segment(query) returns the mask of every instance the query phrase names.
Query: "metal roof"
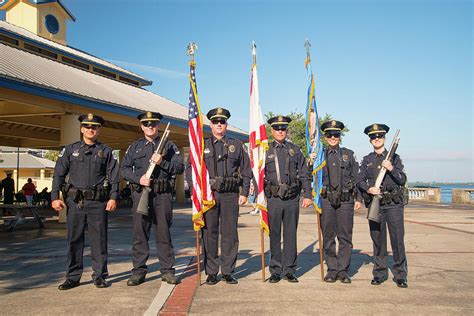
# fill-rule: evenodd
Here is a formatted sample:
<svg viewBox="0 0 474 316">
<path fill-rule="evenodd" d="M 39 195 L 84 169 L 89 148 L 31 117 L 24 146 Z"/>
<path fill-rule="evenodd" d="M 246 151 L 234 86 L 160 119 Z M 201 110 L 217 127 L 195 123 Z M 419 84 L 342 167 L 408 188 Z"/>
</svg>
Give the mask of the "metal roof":
<svg viewBox="0 0 474 316">
<path fill-rule="evenodd" d="M 112 108 L 112 112 L 121 112 L 130 116 L 142 111 L 157 111 L 181 126 L 187 126 L 188 118 L 188 108 L 144 89 L 129 85 L 51 60 L 5 44 L 0 44 L 0 87 L 2 81 L 6 82 L 12 80 L 18 83 L 39 88 L 46 91 L 57 91 L 86 100 L 90 100 L 108 105 Z M 240 129 L 229 125 L 228 130 L 236 136 L 241 138 L 248 133 Z M 204 117 L 205 124 L 209 125 L 209 121 Z M 183 92 L 187 93 L 187 88 L 183 86 Z"/>
<path fill-rule="evenodd" d="M 68 57 L 76 59 L 83 62 L 90 63 L 101 66 L 107 70 L 108 69 L 141 82 L 147 85 L 151 85 L 152 81 L 144 77 L 123 68 L 104 60 L 69 46 L 65 46 L 37 35 L 23 28 L 4 21 L 0 21 L 0 32 L 13 37 L 18 38 L 37 45 L 54 52 L 62 54 Z"/>
<path fill-rule="evenodd" d="M 55 165 L 55 162 L 45 158 L 38 157 L 29 153 L 21 152 L 19 154 L 19 168 L 23 168 L 46 169 L 54 169 Z M 5 153 L 5 152 L 0 155 L 0 168 L 13 169 L 17 169 L 17 153 Z"/>
</svg>

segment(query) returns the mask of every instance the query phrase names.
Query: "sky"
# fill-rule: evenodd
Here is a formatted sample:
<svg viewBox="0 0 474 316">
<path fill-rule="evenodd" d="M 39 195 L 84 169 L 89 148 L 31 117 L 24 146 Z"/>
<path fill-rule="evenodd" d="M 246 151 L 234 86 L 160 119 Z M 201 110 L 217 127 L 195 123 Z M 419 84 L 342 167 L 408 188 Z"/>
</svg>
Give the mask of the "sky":
<svg viewBox="0 0 474 316">
<path fill-rule="evenodd" d="M 410 182 L 419 181 L 474 182 L 473 110 L 472 1 L 451 0 L 375 1 L 302 1 L 298 0 L 286 1 L 232 1 L 62 0 L 78 21 L 68 23 L 67 44 L 141 74 L 155 83 L 148 90 L 187 106 L 189 87 L 189 58 L 185 52 L 189 41 L 197 42 L 198 48 L 195 56 L 197 65 L 196 75 L 201 108 L 204 113 L 217 106 L 228 107 L 232 115 L 229 123 L 248 131 L 250 70 L 252 61 L 251 42 L 256 41 L 261 108 L 263 112 L 286 114 L 292 111 L 304 112 L 306 104 L 307 75 L 304 63 L 306 54 L 304 43 L 306 38 L 310 39 L 313 72 L 316 78 L 316 98 L 320 115 L 327 113 L 346 124 L 350 130 L 343 139 L 343 145 L 354 150 L 359 161 L 373 149 L 363 129 L 371 123 L 384 123 L 391 127 L 387 142 L 391 141 L 394 130 L 400 129 L 400 141 L 398 152 L 401 156 Z"/>
</svg>

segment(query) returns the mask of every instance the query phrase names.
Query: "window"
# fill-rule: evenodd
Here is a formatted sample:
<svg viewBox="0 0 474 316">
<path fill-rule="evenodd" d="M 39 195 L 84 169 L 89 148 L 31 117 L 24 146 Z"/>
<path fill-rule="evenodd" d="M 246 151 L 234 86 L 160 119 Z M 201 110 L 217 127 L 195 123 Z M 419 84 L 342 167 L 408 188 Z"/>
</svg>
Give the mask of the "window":
<svg viewBox="0 0 474 316">
<path fill-rule="evenodd" d="M 54 53 L 44 49 L 25 43 L 24 44 L 24 48 L 28 50 L 44 56 L 46 56 L 50 58 L 57 59 L 57 54 Z"/>
<path fill-rule="evenodd" d="M 86 64 L 72 59 L 67 57 L 62 56 L 62 61 L 66 63 L 74 66 L 80 68 L 87 70 L 89 70 L 89 65 Z"/>
<path fill-rule="evenodd" d="M 1 41 L 14 45 L 18 46 L 19 41 L 14 39 L 0 34 L 0 41 Z"/>
<path fill-rule="evenodd" d="M 136 86 L 140 86 L 139 82 L 122 76 L 119 76 L 119 80 L 132 85 Z"/>
<path fill-rule="evenodd" d="M 104 70 L 96 67 L 93 67 L 93 71 L 97 73 L 101 74 L 107 77 L 114 79 L 116 79 L 116 75 L 115 74 Z"/>
</svg>

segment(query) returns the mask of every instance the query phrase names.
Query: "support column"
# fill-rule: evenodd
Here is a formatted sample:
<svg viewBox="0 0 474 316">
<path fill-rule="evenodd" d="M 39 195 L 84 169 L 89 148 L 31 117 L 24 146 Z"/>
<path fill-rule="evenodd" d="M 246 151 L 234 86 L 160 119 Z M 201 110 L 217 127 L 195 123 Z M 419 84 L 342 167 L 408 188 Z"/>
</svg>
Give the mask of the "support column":
<svg viewBox="0 0 474 316">
<path fill-rule="evenodd" d="M 185 187 L 184 182 L 185 178 L 184 173 L 180 175 L 177 175 L 176 180 L 176 202 L 179 203 L 185 203 L 186 199 L 185 194 Z M 187 163 L 189 155 L 189 148 L 185 147 L 181 147 L 180 150 L 183 160 L 185 167 Z"/>
<path fill-rule="evenodd" d="M 78 120 L 78 115 L 69 114 L 61 116 L 61 126 L 60 145 L 63 146 L 76 142 L 80 139 L 80 123 Z M 67 218 L 67 209 L 62 210 L 64 211 L 59 212 L 59 223 L 65 223 Z"/>
<path fill-rule="evenodd" d="M 40 179 L 42 182 L 45 178 L 45 169 L 40 169 Z"/>
</svg>

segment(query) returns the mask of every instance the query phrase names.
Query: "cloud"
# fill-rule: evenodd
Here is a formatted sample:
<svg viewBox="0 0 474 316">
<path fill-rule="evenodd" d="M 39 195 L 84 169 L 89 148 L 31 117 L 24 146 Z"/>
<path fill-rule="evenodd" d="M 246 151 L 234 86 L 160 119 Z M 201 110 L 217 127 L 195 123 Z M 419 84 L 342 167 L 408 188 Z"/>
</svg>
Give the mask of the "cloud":
<svg viewBox="0 0 474 316">
<path fill-rule="evenodd" d="M 149 73 L 157 74 L 157 75 L 169 78 L 175 79 L 185 77 L 189 76 L 188 75 L 187 73 L 177 72 L 179 71 L 170 70 L 154 66 L 140 64 L 124 61 L 118 60 L 108 59 L 109 62 L 116 64 L 119 66 L 126 68 L 130 68 L 141 71 Z"/>
</svg>

